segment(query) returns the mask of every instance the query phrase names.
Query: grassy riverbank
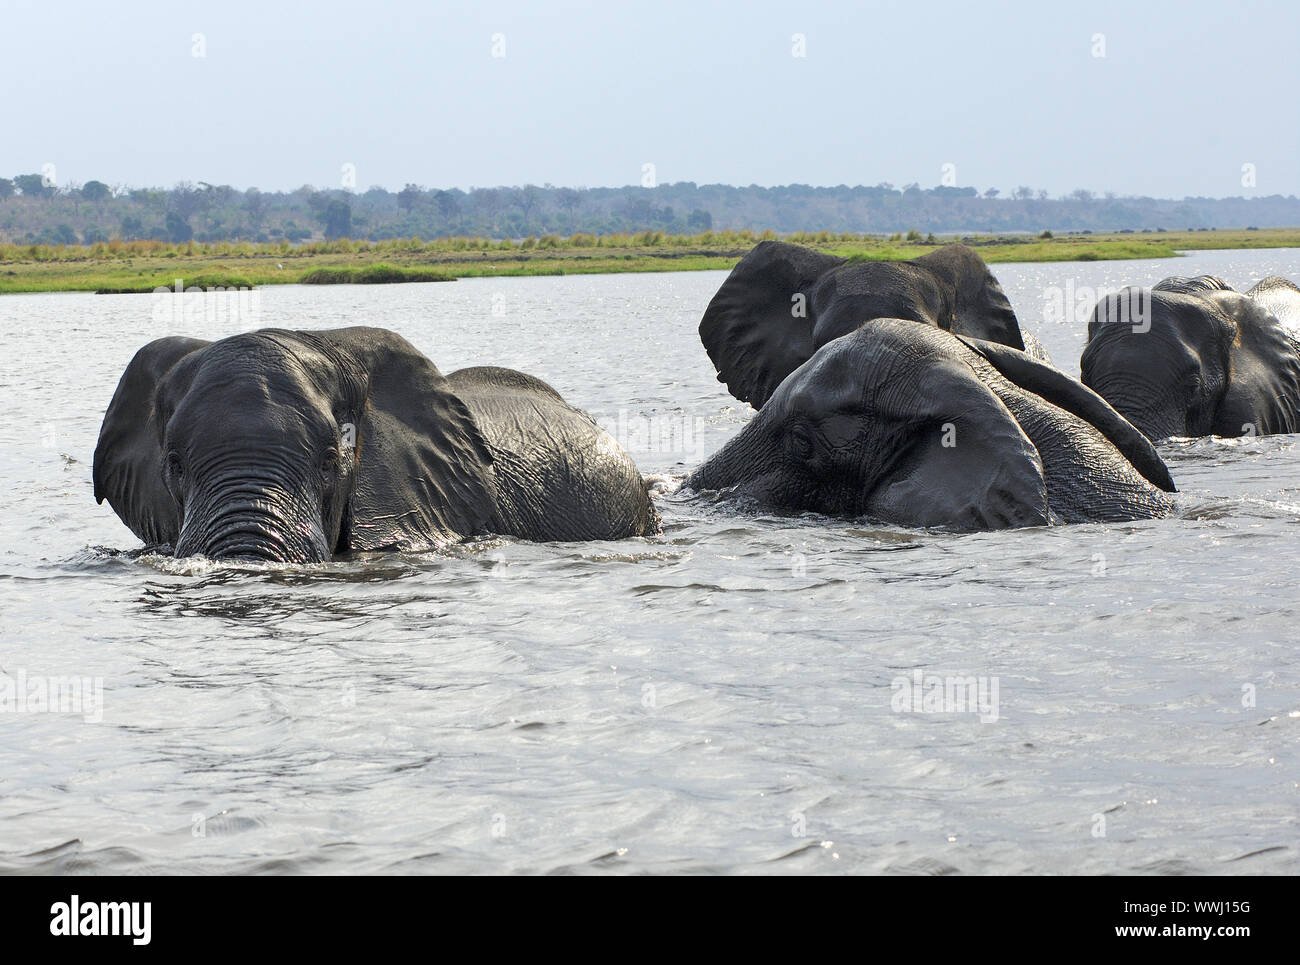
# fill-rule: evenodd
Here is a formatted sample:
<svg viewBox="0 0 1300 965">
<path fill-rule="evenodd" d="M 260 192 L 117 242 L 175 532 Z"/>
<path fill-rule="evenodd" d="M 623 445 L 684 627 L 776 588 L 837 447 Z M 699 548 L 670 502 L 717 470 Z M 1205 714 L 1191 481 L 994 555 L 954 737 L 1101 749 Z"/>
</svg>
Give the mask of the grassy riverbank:
<svg viewBox="0 0 1300 965">
<path fill-rule="evenodd" d="M 173 245 L 159 242 L 110 242 L 87 246 L 0 245 L 0 293 L 64 291 L 150 291 L 159 286 L 173 287 L 180 278 L 186 286 L 233 287 L 304 283 L 326 284 L 448 280 L 469 277 L 729 269 L 761 239 L 777 237 L 771 233 L 718 231 L 694 235 L 643 234 L 529 238 L 521 242 L 463 238 L 372 242 L 343 240 L 302 245 L 231 243 Z M 798 232 L 783 239 L 841 256 L 873 260 L 911 259 L 957 240 L 973 245 L 989 263 L 1111 260 L 1175 257 L 1177 250 L 1300 247 L 1300 229 L 1061 235 L 1057 237 L 985 236 L 912 238 Z"/>
</svg>

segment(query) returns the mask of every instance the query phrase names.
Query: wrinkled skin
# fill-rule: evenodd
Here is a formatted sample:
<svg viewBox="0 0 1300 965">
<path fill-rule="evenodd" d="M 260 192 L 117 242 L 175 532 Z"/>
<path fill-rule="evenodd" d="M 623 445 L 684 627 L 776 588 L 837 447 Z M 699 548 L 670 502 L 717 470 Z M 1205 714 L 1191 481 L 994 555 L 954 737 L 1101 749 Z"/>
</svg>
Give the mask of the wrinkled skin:
<svg viewBox="0 0 1300 965">
<path fill-rule="evenodd" d="M 1025 336 L 996 278 L 972 249 L 951 244 L 915 260 L 900 262 L 854 262 L 785 242 L 761 242 L 741 260 L 712 299 L 699 326 L 700 337 L 723 382 L 734 396 L 760 409 L 789 374 L 813 356 L 814 351 L 874 318 L 902 318 L 1027 351 L 1046 362 L 1046 351 L 1035 338 Z"/>
<path fill-rule="evenodd" d="M 107 500 L 125 524 L 147 544 L 173 547 L 176 555 L 283 562 L 320 562 L 349 551 L 431 549 L 472 535 L 493 533 L 535 540 L 613 539 L 658 533 L 660 521 L 631 458 L 588 415 L 571 407 L 548 385 L 524 374 L 490 367 L 463 370 L 446 377 L 405 339 L 383 329 L 351 328 L 314 333 L 266 329 L 213 342 L 174 337 L 154 341 L 138 352 L 123 375 L 104 420 L 94 459 L 95 500 Z"/>
<path fill-rule="evenodd" d="M 1300 289 L 1282 277 L 1266 278 L 1245 294 L 1235 292 L 1219 278 L 1167 278 L 1149 292 L 1129 288 L 1099 303 L 1089 324 L 1089 339 L 1081 359 L 1082 380 L 1150 438 L 1259 435 L 1300 431 L 1300 345 L 1295 334 L 1300 328 Z M 1146 300 L 1145 318 L 1135 320 L 1133 307 Z"/>
<path fill-rule="evenodd" d="M 1028 354 L 996 343 L 958 336 L 912 320 L 876 319 L 822 347 L 784 381 L 743 430 L 691 476 L 686 485 L 698 491 L 713 490 L 769 508 L 852 517 L 866 516 L 901 525 L 989 529 L 1063 522 L 1114 521 L 1164 516 L 1171 508 L 1172 479 L 1150 443 L 1094 393 Z"/>
</svg>

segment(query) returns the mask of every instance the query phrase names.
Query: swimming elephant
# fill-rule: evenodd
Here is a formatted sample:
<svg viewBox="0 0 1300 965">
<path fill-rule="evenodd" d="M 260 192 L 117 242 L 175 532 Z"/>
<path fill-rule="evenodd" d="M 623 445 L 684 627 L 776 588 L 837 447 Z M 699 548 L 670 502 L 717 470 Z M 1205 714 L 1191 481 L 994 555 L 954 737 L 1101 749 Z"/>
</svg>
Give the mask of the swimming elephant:
<svg viewBox="0 0 1300 965">
<path fill-rule="evenodd" d="M 94 490 L 145 543 L 170 545 L 177 555 L 293 562 L 319 562 L 348 551 L 393 550 L 423 551 L 478 534 L 502 534 L 538 541 L 612 539 L 658 533 L 660 522 L 636 466 L 610 435 L 540 380 L 502 368 L 470 368 L 445 376 L 404 338 L 383 329 L 357 327 L 313 332 L 268 329 L 211 342 L 181 337 L 160 338 L 142 348 L 128 364 L 106 413 L 94 457 Z"/>
<path fill-rule="evenodd" d="M 738 263 L 708 305 L 699 328 L 701 339 L 723 382 L 735 396 L 759 409 L 786 377 L 824 345 L 872 318 L 901 318 L 1022 349 L 1047 362 L 1046 352 L 1034 337 L 1021 332 L 1018 321 L 996 278 L 972 249 L 955 243 L 910 261 L 853 261 L 784 242 L 766 241 L 757 245 Z"/>
<path fill-rule="evenodd" d="M 1149 291 L 1131 288 L 1107 297 L 1094 309 L 1081 362 L 1082 379 L 1152 440 L 1178 436 L 1227 436 L 1300 432 L 1300 300 L 1300 288 L 1278 276 L 1264 279 L 1243 295 L 1211 275 L 1196 278 L 1168 278 Z"/>
<path fill-rule="evenodd" d="M 777 387 L 750 422 L 686 481 L 689 489 L 714 490 L 767 507 L 851 517 L 866 516 L 901 525 L 973 529 L 1159 517 L 1172 508 L 1173 481 L 1151 443 L 1092 391 L 1026 353 L 991 341 L 962 336 L 911 320 L 875 319 L 821 346 Z M 762 385 L 742 382 L 732 388 L 750 396 L 762 394 Z"/>
</svg>

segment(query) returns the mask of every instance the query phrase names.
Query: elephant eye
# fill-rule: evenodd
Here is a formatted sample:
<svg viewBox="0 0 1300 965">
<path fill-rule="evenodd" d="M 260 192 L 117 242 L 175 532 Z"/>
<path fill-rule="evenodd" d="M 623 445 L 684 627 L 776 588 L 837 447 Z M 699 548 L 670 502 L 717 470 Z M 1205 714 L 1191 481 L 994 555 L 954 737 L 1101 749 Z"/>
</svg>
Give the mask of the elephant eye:
<svg viewBox="0 0 1300 965">
<path fill-rule="evenodd" d="M 338 471 L 339 465 L 339 454 L 336 448 L 331 447 L 324 453 L 321 463 L 321 470 L 323 474 L 332 475 Z"/>
<path fill-rule="evenodd" d="M 180 456 L 175 450 L 169 450 L 166 457 L 166 471 L 173 479 L 178 481 L 183 478 L 183 468 Z"/>
<path fill-rule="evenodd" d="M 789 430 L 788 438 L 791 455 L 797 460 L 806 460 L 812 457 L 814 450 L 814 443 L 810 432 L 804 425 L 796 425 Z"/>
</svg>

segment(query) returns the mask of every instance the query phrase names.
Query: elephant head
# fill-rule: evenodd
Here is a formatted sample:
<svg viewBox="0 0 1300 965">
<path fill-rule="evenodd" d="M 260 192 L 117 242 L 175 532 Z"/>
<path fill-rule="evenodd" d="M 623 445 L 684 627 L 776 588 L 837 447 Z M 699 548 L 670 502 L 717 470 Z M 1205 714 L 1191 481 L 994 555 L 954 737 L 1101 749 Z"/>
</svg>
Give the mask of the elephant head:
<svg viewBox="0 0 1300 965">
<path fill-rule="evenodd" d="M 782 242 L 761 242 L 740 261 L 712 299 L 699 326 L 700 337 L 718 372 L 718 377 L 735 397 L 760 409 L 786 377 L 830 341 L 856 329 L 864 321 L 879 318 L 901 318 L 1022 349 L 1026 348 L 1015 314 L 995 278 L 978 255 L 963 245 L 950 245 L 909 262 L 853 261 Z"/>
<path fill-rule="evenodd" d="M 125 371 L 107 411 L 95 453 L 93 477 L 96 501 L 107 500 L 126 525 L 148 544 L 169 544 L 181 556 L 305 562 L 328 560 L 336 551 L 390 548 L 427 549 L 484 529 L 493 516 L 493 501 L 486 477 L 491 458 L 469 413 L 434 365 L 402 338 L 382 329 L 355 328 L 320 332 L 258 331 L 213 342 L 174 337 L 155 340 L 137 353 Z"/>
<path fill-rule="evenodd" d="M 903 525 L 963 528 L 999 528 L 1062 521 L 1125 519 L 1162 515 L 1171 505 L 1161 491 L 1174 491 L 1168 471 L 1149 442 L 1091 391 L 1026 353 L 986 340 L 962 337 L 913 320 L 876 319 L 822 346 L 782 382 L 743 430 L 693 474 L 687 484 L 695 490 L 722 490 L 765 506 L 851 517 L 864 515 Z"/>
<path fill-rule="evenodd" d="M 1215 277 L 1165 279 L 1148 292 L 1130 288 L 1105 298 L 1094 310 L 1081 363 L 1082 379 L 1151 439 L 1179 436 L 1265 434 L 1300 431 L 1300 347 L 1293 333 L 1300 324 L 1300 290 L 1284 278 L 1266 278 L 1243 296 Z M 1138 318 L 1131 309 L 1142 305 Z"/>
</svg>

